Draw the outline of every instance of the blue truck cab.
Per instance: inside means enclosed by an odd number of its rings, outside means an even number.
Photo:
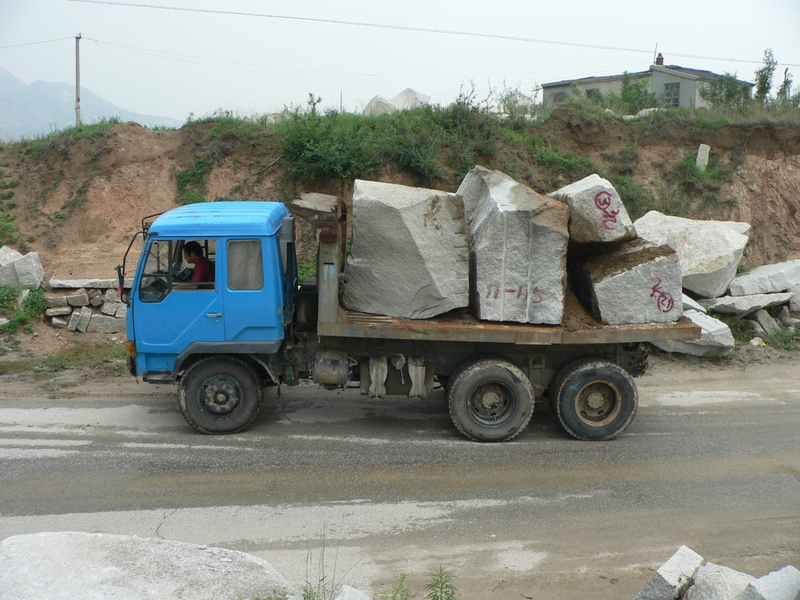
[[[295,258],[292,240],[293,220],[283,204],[272,202],[225,202],[187,205],[160,215],[146,229],[143,250],[130,293],[127,333],[129,340],[135,340],[135,356],[130,359],[130,371],[151,383],[176,381],[178,373],[187,368],[187,361],[214,354],[241,354],[272,355],[280,348],[285,336],[287,290],[292,287],[291,277]],[[183,261],[182,248],[190,241],[197,242],[212,265],[212,281],[192,282],[192,272]]]

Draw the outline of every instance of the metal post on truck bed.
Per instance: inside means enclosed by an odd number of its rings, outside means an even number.
[[[338,294],[339,290],[339,276],[342,270],[345,258],[346,220],[346,206],[340,198],[331,195],[315,193],[303,193],[288,207],[291,212],[319,228],[319,247],[317,259],[318,319],[319,323],[336,323],[339,312]]]

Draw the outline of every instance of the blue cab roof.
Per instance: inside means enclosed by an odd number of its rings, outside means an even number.
[[[157,217],[150,227],[148,235],[162,237],[176,237],[189,238],[218,236],[229,237],[241,237],[268,236],[276,234],[281,227],[283,218],[290,215],[283,203],[275,202],[222,201],[218,202],[200,203],[182,206],[169,211]]]

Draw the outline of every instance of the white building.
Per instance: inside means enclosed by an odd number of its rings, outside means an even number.
[[[631,83],[636,84],[644,80],[648,81],[648,91],[662,99],[665,107],[700,108],[709,106],[699,95],[703,85],[720,75],[709,71],[687,68],[674,65],[664,66],[663,57],[660,53],[654,64],[646,71],[630,73]],[[622,88],[622,74],[602,77],[590,77],[542,84],[544,106],[552,106],[563,101],[573,93],[579,93],[590,99],[594,98],[598,93],[605,94],[612,92],[619,95]]]

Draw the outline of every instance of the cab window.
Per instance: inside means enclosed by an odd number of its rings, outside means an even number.
[[[228,270],[228,287],[232,290],[260,290],[264,287],[262,253],[260,239],[252,240],[230,240],[227,244]]]

